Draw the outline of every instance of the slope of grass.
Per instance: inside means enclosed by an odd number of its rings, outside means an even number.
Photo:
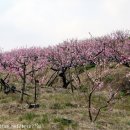
[[[25,103],[21,104],[18,102],[19,98],[19,94],[10,94],[6,95],[1,92],[0,93],[0,124],[9,125],[17,124],[30,125],[32,126],[29,128],[25,128],[23,129],[32,130],[37,130],[35,129],[44,130],[98,130],[129,130],[130,128],[130,97],[128,96],[120,95],[124,97],[120,99],[116,99],[116,101],[111,104],[108,108],[102,110],[101,114],[98,118],[97,122],[93,123],[92,124],[89,120],[88,113],[87,105],[88,106],[85,95],[84,97],[84,92],[86,92],[85,87],[86,86],[82,86],[82,91],[74,91],[74,93],[73,93],[69,90],[62,89],[58,89],[54,90],[53,88],[41,88],[40,94],[38,98],[38,103],[40,104],[40,108],[34,109],[28,109],[26,104]],[[104,79],[106,85],[112,85],[114,88],[118,85],[127,85],[124,83],[124,78],[126,73],[130,71],[130,70],[125,67],[120,67],[116,69],[115,68],[111,68],[111,75],[110,75]],[[97,93],[97,95],[94,95],[93,100],[93,104],[97,107],[99,107],[106,99],[105,94],[109,93],[108,92],[104,90],[102,91]],[[82,83],[86,83],[87,86],[87,84],[84,76],[84,72],[82,72],[80,76]],[[90,71],[93,71],[94,67],[93,69]],[[11,128],[8,129],[11,130]]]

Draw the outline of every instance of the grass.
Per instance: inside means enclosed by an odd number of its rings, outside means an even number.
[[[10,121],[13,122],[23,124],[30,122],[30,124],[34,124],[36,123],[42,126],[42,129],[48,130],[55,129],[62,130],[66,130],[70,129],[75,130],[85,129],[86,130],[90,128],[94,128],[97,130],[109,129],[112,130],[118,130],[117,127],[120,126],[124,128],[121,130],[129,130],[130,126],[130,113],[128,107],[130,108],[129,103],[130,105],[130,101],[129,98],[126,98],[124,103],[120,101],[115,105],[112,107],[113,109],[112,111],[104,110],[99,117],[97,122],[94,125],[90,123],[88,116],[87,109],[86,105],[87,105],[82,93],[79,93],[79,95],[75,93],[74,95],[70,93],[66,94],[67,93],[58,93],[60,92],[49,93],[49,95],[46,91],[43,96],[42,94],[40,98],[41,100],[41,106],[47,106],[44,108],[45,107],[41,107],[38,109],[30,109],[25,108],[22,114],[15,114],[11,115],[10,114],[11,118],[8,117],[8,111],[0,108],[0,111],[5,115],[1,115],[0,122],[9,123]],[[94,99],[94,103],[96,106],[96,103],[98,99],[97,100],[95,95]],[[62,102],[63,103],[58,103],[59,96],[60,98],[61,96],[60,102]],[[8,104],[8,106],[12,105],[10,104],[12,103],[5,103],[2,105]],[[43,101],[43,97],[45,98]],[[98,104],[97,105],[101,105],[99,104]]]
[[[55,103],[49,108],[54,109],[64,109],[64,105],[59,103]]]
[[[23,121],[21,120],[33,121],[35,117],[36,118],[38,115],[32,112],[28,112],[30,113],[25,113],[24,115],[19,118],[19,120],[20,120]]]
[[[41,117],[37,119],[36,118],[36,123],[41,124],[45,124],[43,125],[48,124],[49,124],[49,115],[45,114],[44,114],[42,115],[41,116]]]
[[[109,76],[105,77],[105,81],[106,83],[110,83],[114,80],[114,76],[112,75],[107,75]]]
[[[75,128],[77,128],[78,124],[74,121],[73,120],[60,117],[56,117],[58,118],[54,118],[54,122],[57,123],[61,124],[59,125],[61,126],[65,126]]]
[[[22,104],[18,103],[18,101],[20,96],[17,94],[10,94],[6,95],[1,92],[0,93],[0,123],[3,124],[30,124],[32,125],[37,124],[43,128],[39,128],[39,130],[94,130],[129,130],[130,128],[130,96],[126,96],[121,91],[120,95],[121,99],[116,99],[114,103],[110,105],[111,106],[106,109],[102,110],[100,115],[98,118],[97,122],[93,123],[92,124],[89,120],[87,106],[88,108],[87,100],[84,95],[85,92],[87,94],[89,84],[88,83],[85,79],[84,70],[82,70],[84,68],[80,68],[81,70],[79,70],[81,73],[80,77],[83,84],[81,87],[80,91],[77,90],[73,93],[68,90],[61,89],[61,91],[46,87],[41,89],[41,93],[38,97],[38,103],[40,104],[40,108],[36,109],[28,109],[25,103]],[[122,84],[123,80],[122,80],[126,72],[129,72],[130,70],[123,67],[119,69],[119,68],[115,69],[112,65],[111,70],[111,76],[106,76],[105,79],[106,85],[111,85],[113,88],[117,86]],[[101,105],[107,101],[107,99],[105,95],[109,92],[104,90],[100,92],[98,92],[92,97],[93,101],[93,107],[97,108]],[[93,67],[88,68],[92,71],[96,68]],[[36,128],[32,128],[28,130],[36,130]],[[95,114],[94,111],[93,114]]]

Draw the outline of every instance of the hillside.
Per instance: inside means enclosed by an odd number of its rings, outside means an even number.
[[[90,39],[82,40],[68,40],[56,46],[44,48],[36,47],[15,49],[8,52],[0,52],[0,83],[1,87],[0,92],[0,114],[1,112],[0,121],[0,129],[27,129],[33,130],[37,129],[42,130],[85,130],[89,129],[100,130],[130,130],[130,96],[130,36],[128,32],[116,31],[116,32],[100,37],[91,37]]]
[[[1,90],[0,95],[0,114],[1,112],[0,120],[0,124],[4,124],[8,126],[9,124],[13,126],[14,128],[16,124],[21,125],[19,124],[24,124],[24,127],[29,127],[28,124],[32,124],[31,125],[32,128],[30,130],[36,129],[36,128],[40,130],[44,129],[45,130],[52,130],[50,129],[57,130],[85,130],[89,129],[104,130],[108,129],[111,130],[129,130],[130,128],[130,96],[125,96],[125,94],[121,93],[117,96],[119,97],[113,101],[110,105],[110,106],[102,110],[101,114],[99,116],[97,121],[93,123],[90,122],[88,115],[88,103],[86,100],[86,96],[84,96],[84,92],[85,92],[87,88],[86,86],[82,86],[81,89],[76,90],[72,93],[71,89],[55,88],[54,89],[55,83],[53,87],[48,87],[40,88],[40,92],[38,98],[38,102],[41,106],[38,108],[28,109],[28,107],[26,103],[21,104],[20,102],[19,104],[19,94],[15,93],[9,93],[8,95],[4,94]],[[111,85],[116,88],[118,85],[122,85],[124,81],[125,74],[129,72],[130,70],[129,68],[123,66],[119,66],[116,68],[111,67],[110,72],[111,70],[111,76],[105,77],[104,81],[107,85]],[[94,94],[93,99],[93,104],[97,107],[99,107],[104,99],[108,92],[107,90],[102,89],[102,91],[99,91]],[[82,71],[80,75],[82,82],[82,84],[87,84],[85,80],[85,73],[82,69],[83,73]],[[96,70],[93,68],[89,70],[92,73]],[[61,86],[60,82],[56,82],[57,86]],[[30,98],[31,102],[32,98]],[[11,130],[11,126],[9,129]]]

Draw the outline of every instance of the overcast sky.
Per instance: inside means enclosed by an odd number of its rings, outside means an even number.
[[[129,29],[130,25],[130,0],[0,0],[0,46],[5,51],[13,49],[11,48],[25,47],[36,46],[40,46],[44,47],[45,46],[58,44],[64,40],[73,38],[82,39],[89,37],[89,32],[95,36],[99,36],[105,34],[110,33],[115,30],[122,30]]]

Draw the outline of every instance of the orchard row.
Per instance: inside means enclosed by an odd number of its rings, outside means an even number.
[[[70,80],[68,81],[66,77],[66,71],[72,68],[77,68],[75,67],[82,66],[91,64],[98,65],[104,64],[115,61],[113,62],[121,63],[127,66],[129,66],[130,54],[130,34],[126,31],[116,31],[116,32],[100,37],[96,37],[95,39],[92,35],[90,39],[82,40],[73,40],[75,39],[64,41],[64,42],[52,47],[52,46],[45,48],[35,48],[37,47],[27,48],[15,49],[9,52],[1,52],[0,57],[0,69],[1,73],[13,74],[14,75],[20,80],[22,81],[21,96],[21,101],[23,101],[23,96],[26,89],[26,85],[28,81],[35,84],[37,83],[46,84],[45,78],[44,71],[48,68],[52,70],[60,76],[63,82],[63,88],[67,88],[68,86],[72,81]]]

